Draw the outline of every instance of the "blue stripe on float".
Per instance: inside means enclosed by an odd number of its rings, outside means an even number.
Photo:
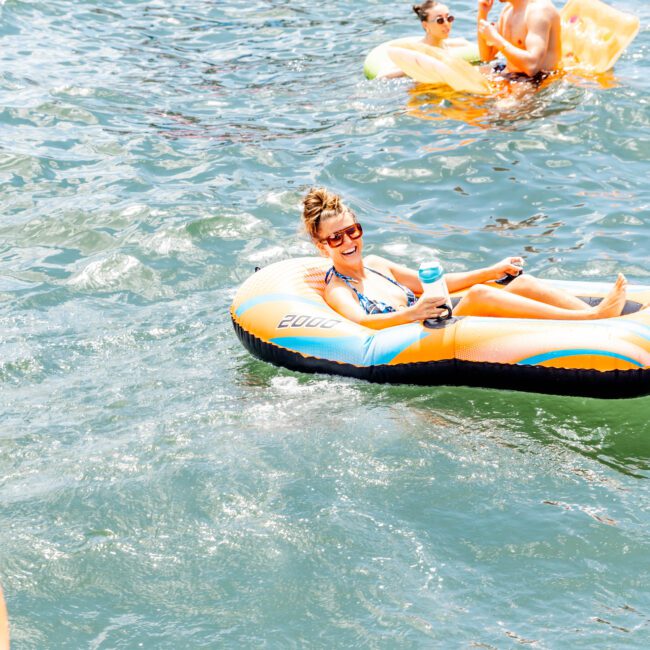
[[[281,347],[312,357],[360,366],[366,366],[365,352],[368,342],[362,337],[355,336],[347,337],[316,337],[288,336],[272,338],[271,342]]]
[[[390,363],[397,355],[401,353],[407,348],[427,335],[427,333],[418,322],[398,327],[393,327],[378,331],[376,335],[372,336],[370,343],[371,348],[369,351],[374,365],[381,365]]]
[[[318,358],[365,367],[373,365],[382,365],[388,363],[408,347],[426,335],[419,324],[415,324],[382,330],[369,336],[325,337],[312,337],[298,336],[278,337],[271,339],[272,343],[290,350]]]
[[[276,294],[267,294],[250,299],[241,304],[235,311],[236,316],[240,316],[249,309],[263,303],[279,301],[280,302],[289,302],[300,303],[318,307],[323,307],[324,303],[301,297],[294,294],[286,294],[278,293]]]
[[[600,350],[584,349],[572,349],[568,350],[555,351],[533,356],[523,360],[519,361],[517,365],[535,365],[550,360],[564,357],[575,356],[583,356],[588,355],[610,357],[626,361],[641,368],[644,367],[641,363],[629,357],[619,354]]]

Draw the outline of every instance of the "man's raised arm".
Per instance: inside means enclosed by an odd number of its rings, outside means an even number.
[[[488,44],[481,31],[481,22],[488,22],[488,16],[495,0],[478,0],[477,33],[477,39],[481,60],[487,62],[492,60],[496,56],[498,49],[492,44]]]

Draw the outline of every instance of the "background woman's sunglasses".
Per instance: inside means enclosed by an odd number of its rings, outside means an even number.
[[[440,25],[444,24],[446,19],[449,24],[453,23],[455,19],[453,15],[449,15],[445,18],[444,16],[439,16],[435,18],[435,22]]]
[[[346,228],[333,233],[320,242],[326,242],[332,248],[340,247],[344,242],[345,234],[352,240],[356,240],[362,236],[363,232],[361,224],[356,223]]]

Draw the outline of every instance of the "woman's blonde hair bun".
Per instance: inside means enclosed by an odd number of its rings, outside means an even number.
[[[347,211],[339,195],[329,192],[325,187],[319,187],[310,189],[302,201],[303,205],[302,221],[306,231],[313,240],[318,240],[318,232],[321,222],[328,219],[339,215]]]

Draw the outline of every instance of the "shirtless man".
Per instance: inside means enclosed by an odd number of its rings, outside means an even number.
[[[478,29],[477,39],[482,60],[491,61],[499,51],[505,56],[506,64],[503,70],[506,75],[535,77],[556,69],[561,57],[561,23],[559,13],[550,0],[498,0],[508,4],[503,10],[496,27],[488,21],[488,14],[495,0],[478,0]]]

